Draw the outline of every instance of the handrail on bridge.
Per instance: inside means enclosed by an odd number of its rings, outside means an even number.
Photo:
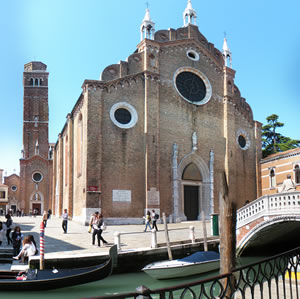
[[[237,212],[237,229],[261,217],[273,216],[283,214],[300,214],[300,191],[292,191],[294,192],[275,193],[277,194],[266,195],[259,198],[241,208]]]

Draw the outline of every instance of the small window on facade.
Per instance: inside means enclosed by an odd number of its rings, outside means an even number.
[[[299,165],[296,165],[294,169],[295,173],[295,180],[296,184],[300,184],[300,169]]]
[[[30,86],[33,86],[34,84],[33,78],[30,78]]]
[[[17,191],[17,186],[16,185],[13,185],[12,184],[11,189],[13,192]]]
[[[0,191],[0,198],[3,198],[1,199],[5,198],[6,193],[4,192],[6,191]]]
[[[194,61],[198,61],[199,59],[199,54],[195,51],[191,49],[186,52],[188,58]]]
[[[39,79],[36,78],[35,81],[35,86],[39,86]]]
[[[125,102],[120,102],[113,105],[110,111],[110,117],[113,123],[120,128],[127,129],[132,128],[136,124],[138,120],[138,116],[136,111],[134,107],[131,105]]]
[[[39,80],[39,85],[42,86],[42,79]]]
[[[275,171],[276,170],[272,169],[270,171],[270,187],[273,188],[276,186],[276,182]]]

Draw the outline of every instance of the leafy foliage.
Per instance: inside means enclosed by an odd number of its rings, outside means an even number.
[[[284,123],[279,122],[278,120],[279,116],[275,114],[269,115],[266,119],[268,123],[262,127],[262,140],[263,158],[264,158],[270,155],[278,152],[282,152],[291,149],[296,148],[300,146],[300,140],[297,140],[286,137],[277,132],[277,129],[284,126]]]

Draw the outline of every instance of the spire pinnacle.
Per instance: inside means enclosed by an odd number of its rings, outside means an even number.
[[[140,27],[141,36],[141,40],[145,39],[143,38],[153,39],[154,37],[155,28],[155,24],[151,19],[150,15],[150,11],[148,7],[147,6],[144,18]]]
[[[196,20],[197,16],[196,12],[192,7],[191,0],[188,0],[187,6],[184,11],[183,14],[184,26],[189,26],[187,25],[194,23],[192,24],[196,25]]]
[[[228,67],[232,68],[232,54],[228,46],[227,41],[226,34],[224,34],[223,51],[223,56],[225,64],[225,66],[230,66]]]

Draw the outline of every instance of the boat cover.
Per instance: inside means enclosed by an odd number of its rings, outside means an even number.
[[[200,251],[181,259],[178,259],[178,261],[192,263],[196,263],[204,261],[208,261],[213,260],[220,259],[220,254],[213,251]]]

